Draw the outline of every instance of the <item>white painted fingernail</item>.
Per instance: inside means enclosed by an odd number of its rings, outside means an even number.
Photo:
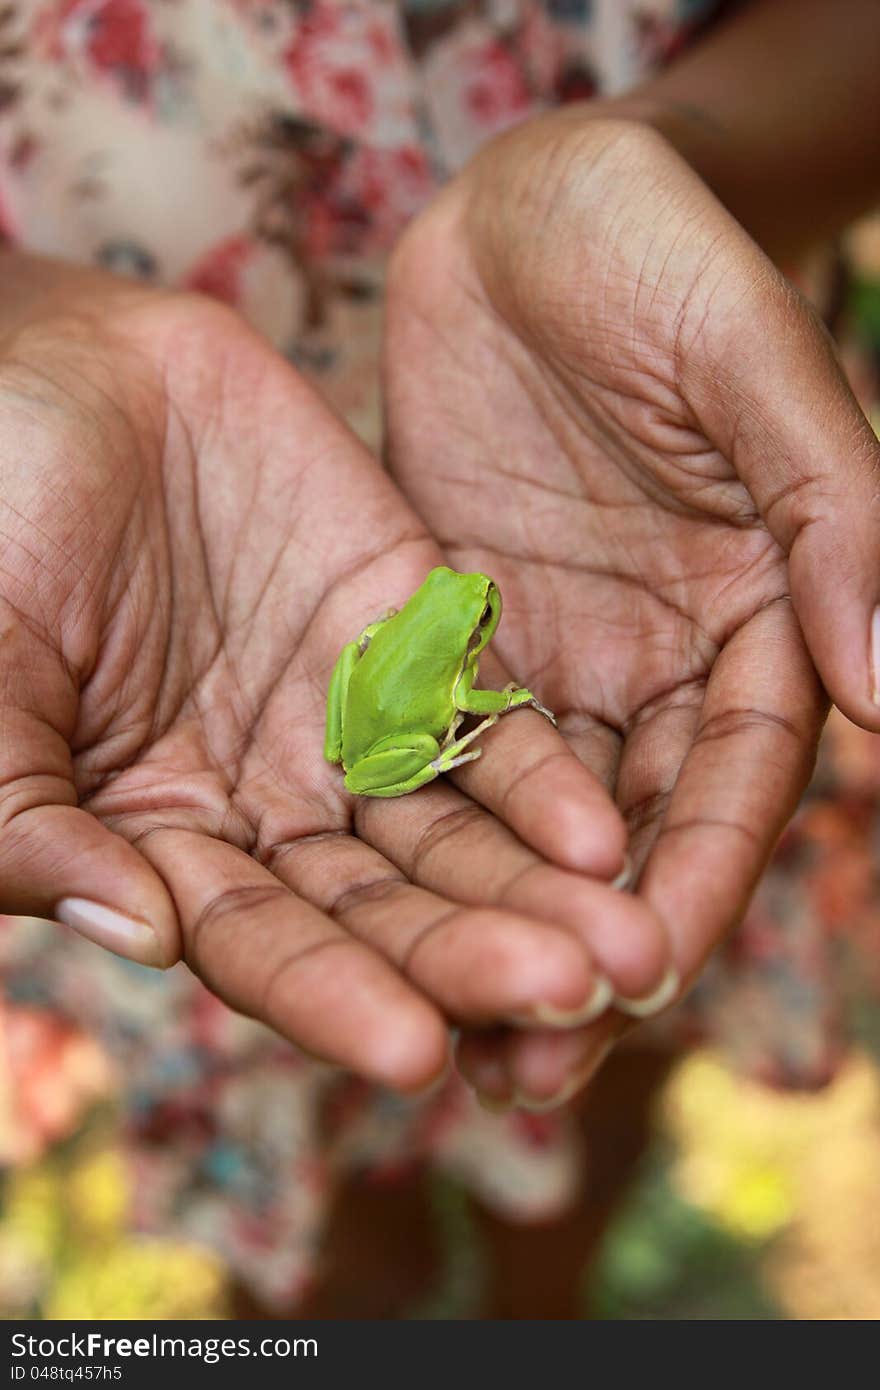
[[[565,1030],[585,1026],[600,1016],[609,1006],[614,998],[614,992],[610,982],[602,976],[596,976],[593,990],[587,1002],[579,1009],[568,1011],[547,1003],[537,1003],[529,1013],[520,1013],[510,1016],[509,1020],[514,1026],[522,1028],[533,1028],[541,1026],[553,1029]]]
[[[610,1040],[578,1071],[569,1078],[554,1096],[544,1099],[536,1099],[519,1090],[515,1090],[512,1106],[530,1113],[549,1113],[562,1107],[577,1094],[600,1068],[614,1045],[614,1040]]]
[[[93,942],[127,959],[146,965],[158,967],[162,964],[158,940],[154,931],[147,923],[127,916],[102,904],[75,897],[67,897],[57,903],[53,916],[59,922],[68,926]]]
[[[880,605],[873,610],[871,622],[870,644],[871,664],[871,676],[872,684],[871,697],[874,703],[880,705]]]
[[[623,862],[623,866],[619,873],[610,883],[611,888],[617,890],[623,890],[629,887],[631,883],[633,874],[633,863],[631,857],[628,852],[624,852]]]
[[[681,982],[678,971],[671,967],[666,973],[657,989],[648,996],[632,999],[617,995],[614,1000],[615,1006],[619,1011],[631,1017],[642,1019],[651,1017],[659,1013],[671,1003],[678,993]]]

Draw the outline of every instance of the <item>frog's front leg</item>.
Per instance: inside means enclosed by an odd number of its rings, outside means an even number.
[[[471,667],[466,668],[459,679],[454,694],[454,701],[457,709],[467,713],[497,716],[517,707],[531,706],[546,717],[555,725],[556,721],[552,712],[542,705],[529,689],[517,687],[512,681],[502,691],[473,689],[478,672],[478,663]]]

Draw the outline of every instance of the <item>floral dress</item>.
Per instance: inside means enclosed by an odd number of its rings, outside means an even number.
[[[384,260],[403,226],[487,137],[551,104],[623,90],[694,38],[721,7],[695,0],[187,0],[0,0],[0,236],[32,250],[206,293],[233,305],[320,387],[371,445],[379,441],[377,365]],[[308,1284],[335,1180],[354,1169],[389,1174],[418,1162],[443,1167],[512,1219],[560,1211],[576,1190],[583,1161],[566,1116],[490,1116],[456,1083],[422,1104],[405,1102],[308,1060],[257,1024],[229,1011],[179,966],[164,976],[129,964],[42,923],[5,921],[0,949],[8,1022],[0,1053],[15,1054],[42,1015],[66,1038],[85,1035],[126,1083],[119,1087],[138,1229],[175,1232],[212,1245],[265,1303],[288,1309]],[[839,1049],[840,978],[853,995],[880,969],[865,945],[877,926],[877,896],[869,850],[879,826],[880,754],[871,740],[839,721],[833,727],[812,797],[787,835],[744,927],[672,1024],[677,1040],[714,1035],[756,1075],[785,1084],[814,1086],[830,1075]],[[64,1131],[63,1106],[34,1117],[12,1088],[9,1161],[28,1155],[27,1125],[49,1138]]]

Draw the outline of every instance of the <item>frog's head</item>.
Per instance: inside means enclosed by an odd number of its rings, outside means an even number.
[[[437,567],[429,577],[434,598],[440,598],[444,611],[450,615],[455,615],[455,625],[459,629],[462,648],[466,648],[467,661],[470,666],[490,641],[500,621],[502,606],[500,593],[494,582],[483,573],[462,574],[445,567]]]

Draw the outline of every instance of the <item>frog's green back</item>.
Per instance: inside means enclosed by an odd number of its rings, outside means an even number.
[[[453,691],[464,664],[470,639],[480,622],[491,581],[482,574],[460,574],[444,567],[436,568],[401,609],[378,630],[352,673],[343,711],[343,762],[349,767],[381,738],[400,732],[430,733],[439,739],[446,733],[454,713]]]

